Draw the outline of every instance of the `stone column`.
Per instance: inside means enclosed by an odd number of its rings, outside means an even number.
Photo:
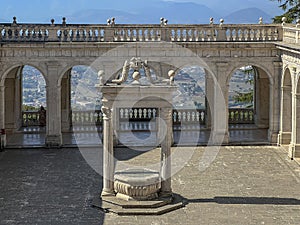
[[[256,90],[256,97],[255,101],[256,107],[255,123],[258,128],[269,128],[270,121],[270,103],[271,105],[270,96],[270,84],[269,79],[267,75],[263,70],[259,69],[258,70],[259,77],[256,81],[256,86],[255,84]]]
[[[47,124],[46,129],[46,138],[45,142],[46,146],[51,147],[60,147],[62,144],[61,121],[61,86],[57,84],[59,83],[57,81],[59,65],[56,63],[49,63],[48,68],[48,72],[47,76],[49,79],[48,83],[46,87],[47,95],[47,105],[46,120]]]
[[[300,94],[293,93],[292,113],[292,135],[291,142],[289,148],[289,157],[293,159],[294,158],[300,158]]]
[[[0,129],[5,129],[5,86],[0,86]],[[0,140],[1,144],[0,142],[0,150],[1,148],[1,147],[5,147],[6,145],[6,135],[1,135]]]
[[[214,98],[214,82],[213,78],[208,75],[206,75],[206,86],[205,84],[206,103],[207,103],[205,107],[206,107],[206,119],[205,124],[206,122],[206,128],[210,129],[212,125],[212,121],[213,117],[212,112],[214,111],[210,108],[213,106]]]
[[[229,143],[228,120],[228,92],[229,86],[226,79],[227,71],[228,64],[220,62],[216,65],[217,67],[217,82],[214,84],[213,101],[211,105],[212,117],[213,115],[212,122],[212,135],[211,144],[215,145],[219,145],[223,143]]]
[[[282,72],[282,63],[280,62],[273,62],[274,74],[273,78],[269,78],[267,74],[265,75],[268,77],[270,94],[269,115],[269,135],[268,133],[270,143],[275,144],[277,144],[278,140],[278,136],[280,128],[280,91]]]
[[[102,107],[103,117],[103,189],[101,195],[104,196],[114,196],[114,166],[113,145],[113,140],[112,113],[112,109],[109,107],[104,106]]]
[[[62,121],[62,131],[65,132],[69,131],[70,130],[71,122],[72,122],[71,115],[71,94],[70,96],[71,90],[71,83],[70,72],[72,71],[68,71],[68,74],[62,78],[61,85],[61,99]]]
[[[20,127],[22,127],[22,90],[22,75],[23,67],[20,67],[17,72],[15,82],[15,125],[17,131]]]
[[[0,129],[4,129],[5,127],[5,86],[0,86]]]
[[[280,128],[280,132],[278,136],[278,144],[281,145],[286,145],[290,144],[291,140],[292,122],[292,96],[292,87],[290,86],[283,86],[281,92],[281,99]]]
[[[162,178],[161,185],[161,191],[160,195],[163,197],[168,197],[172,195],[171,182],[171,152],[172,132],[172,108],[162,108],[160,111],[162,120],[164,120],[166,125],[166,129],[164,138],[161,145],[161,180]],[[158,128],[161,129],[161,127]]]
[[[47,94],[47,108],[46,119],[47,123],[46,130],[47,128],[45,144],[49,147],[60,147],[62,144],[61,122],[61,94],[60,96],[61,90],[61,86],[53,85],[49,86],[46,86]]]

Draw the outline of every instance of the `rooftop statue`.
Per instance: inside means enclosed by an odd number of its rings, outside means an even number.
[[[171,70],[169,71],[168,75],[169,79],[161,79],[153,80],[153,78],[151,75],[151,71],[147,60],[144,61],[140,59],[142,58],[137,57],[133,57],[130,61],[125,60],[122,70],[121,75],[117,78],[110,81],[114,84],[122,84],[128,81],[128,77],[130,74],[133,81],[129,84],[134,85],[143,85],[140,79],[141,79],[141,75],[140,71],[143,70],[147,81],[147,84],[154,85],[174,85],[174,83],[175,71]],[[133,70],[133,72],[131,73],[130,72]]]
[[[129,62],[126,60],[123,66],[122,72],[120,77],[117,79],[112,80],[112,83],[121,84],[127,81],[130,69],[133,69],[132,78],[135,80],[131,83],[134,84],[140,84],[139,78],[140,79],[141,78],[140,71],[140,69],[143,69],[148,80],[152,85],[154,82],[151,76],[150,66],[149,68],[147,61],[143,61],[138,57],[133,57]]]

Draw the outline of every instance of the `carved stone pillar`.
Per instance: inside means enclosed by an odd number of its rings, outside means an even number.
[[[104,106],[102,107],[103,117],[103,185],[102,196],[110,196],[110,195],[114,196],[114,166],[113,145],[113,137],[112,116],[112,112],[111,108]]]
[[[281,92],[281,99],[280,128],[280,132],[278,136],[278,144],[281,145],[286,145],[290,144],[291,140],[292,124],[292,87],[290,86],[283,86]]]
[[[289,157],[292,158],[300,158],[300,94],[295,94],[294,92],[293,96],[292,117],[292,134],[291,143],[289,147]]]
[[[63,132],[67,132],[70,130],[71,122],[72,122],[71,115],[71,94],[70,96],[71,90],[71,81],[70,72],[72,71],[68,71],[68,74],[62,78],[61,85],[61,98],[62,122],[62,130]]]
[[[47,94],[47,105],[46,118],[47,124],[46,128],[47,132],[46,133],[46,138],[45,142],[46,146],[51,147],[60,147],[62,144],[61,122],[61,87],[56,85],[46,86]]]
[[[5,127],[5,86],[0,86],[0,129],[4,129]]]
[[[47,76],[48,74],[49,79],[48,83],[46,87],[47,93],[47,103],[46,122],[47,120],[46,129],[46,138],[45,142],[46,146],[51,147],[60,147],[62,144],[61,121],[61,86],[57,84],[57,81],[59,65],[57,63],[53,62],[54,63],[49,63],[48,67]]]
[[[206,122],[206,128],[208,128],[210,129],[212,125],[212,121],[213,117],[212,112],[213,112],[211,108],[213,106],[214,96],[214,82],[213,78],[207,75],[206,76],[206,83],[205,87],[206,91],[205,90],[206,96],[206,107],[205,105],[206,111],[206,119],[205,124]]]
[[[161,196],[167,197],[168,196],[172,195],[171,182],[171,153],[172,133],[172,108],[162,108],[161,111],[161,115],[160,115],[163,121],[164,120],[166,125],[165,129],[166,129],[164,138],[161,145],[161,180],[162,178],[161,185]]]
[[[1,133],[1,129],[5,129],[5,86],[0,86],[0,131]],[[6,135],[4,134],[0,134],[0,152],[3,146],[3,149],[6,145]]]
[[[215,145],[219,145],[223,143],[229,143],[228,120],[228,93],[229,85],[227,85],[226,76],[228,64],[220,62],[217,64],[217,83],[214,84],[213,100],[210,106],[213,118],[212,119],[212,135],[211,144]]]

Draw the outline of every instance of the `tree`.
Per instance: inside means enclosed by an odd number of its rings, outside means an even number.
[[[286,21],[287,23],[291,23],[295,21],[300,17],[300,0],[270,0],[273,1],[277,1],[281,4],[278,6],[284,10],[284,12],[283,14],[279,16],[275,16],[273,19],[274,23],[281,23],[283,17],[286,17],[287,20]]]
[[[241,92],[235,91],[237,95],[236,94],[233,98],[236,104],[237,103],[242,103],[247,104],[246,108],[253,108],[254,98],[254,91],[251,87],[251,90],[247,92]],[[243,73],[248,76],[248,80],[245,83],[253,86],[254,82],[254,76],[255,72],[253,67],[252,66],[248,66],[242,69]]]

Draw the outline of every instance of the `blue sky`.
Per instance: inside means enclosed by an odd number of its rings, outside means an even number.
[[[1,10],[0,19],[4,22],[8,22],[12,21],[12,17],[16,16],[20,22],[41,22],[50,21],[51,18],[71,15],[81,10],[94,9],[106,9],[123,10],[127,12],[133,13],[141,7],[153,6],[154,5],[160,6],[161,2],[167,0],[149,0],[145,1],[141,0],[62,0],[0,0]],[[278,6],[278,2],[273,2],[269,0],[169,0],[167,1],[182,2],[192,2],[204,5],[208,7],[222,16],[225,16],[234,11],[245,8],[258,7],[270,15],[282,14]],[[181,12],[173,12],[177,14]]]

